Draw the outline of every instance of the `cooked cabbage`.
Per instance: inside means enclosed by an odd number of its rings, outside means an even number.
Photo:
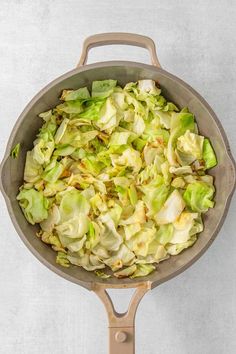
[[[97,276],[106,279],[113,275],[118,278],[146,276],[156,269],[158,263],[173,255],[178,254],[197,240],[197,234],[203,230],[201,215],[214,206],[214,191],[213,178],[205,171],[218,163],[209,139],[198,134],[194,115],[185,108],[179,111],[178,107],[161,96],[161,90],[153,80],[149,79],[127,84],[124,88],[118,86],[116,80],[93,81],[91,94],[86,86],[75,90],[63,90],[60,104],[50,110],[39,115],[45,121],[34,142],[33,150],[27,151],[24,172],[24,182],[20,189],[17,199],[28,222],[32,224],[39,224],[41,230],[36,234],[58,254],[54,261],[65,268],[73,265],[81,267],[88,271],[94,271]],[[19,149],[17,145],[11,155],[16,158]]]

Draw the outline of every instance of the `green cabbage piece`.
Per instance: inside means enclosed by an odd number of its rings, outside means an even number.
[[[55,228],[63,246],[67,247],[70,251],[74,252],[78,252],[82,248],[86,241],[85,235],[89,230],[90,220],[88,216],[90,208],[90,205],[87,200],[79,191],[75,190],[69,190],[63,194],[60,204],[59,208],[60,216],[60,220]]]
[[[173,244],[174,245],[170,244],[167,247],[167,252],[171,255],[177,255],[185,249],[190,247],[191,246],[196,242],[197,238],[196,236],[192,236],[189,240],[183,243]]]
[[[44,196],[49,197],[55,196],[58,192],[61,192],[66,189],[67,186],[65,182],[61,180],[59,180],[53,183],[46,183],[45,186],[44,190],[41,192],[43,192]]]
[[[179,150],[176,147],[175,152],[176,158],[178,163],[182,166],[186,166],[191,167],[187,165],[191,165],[196,159],[195,156],[192,155]]]
[[[217,165],[217,161],[216,156],[213,149],[211,144],[209,140],[210,139],[205,138],[204,140],[203,147],[203,159],[205,163],[205,169],[209,169],[214,167]]]
[[[128,266],[132,262],[135,257],[135,254],[124,244],[122,244],[118,250],[112,254],[112,256],[104,261],[105,264],[109,266],[112,270],[113,272],[118,270],[122,268],[124,266]]]
[[[55,144],[58,144],[62,138],[66,130],[68,123],[69,123],[69,119],[65,118],[64,118],[56,132],[55,136],[54,137]]]
[[[163,175],[165,185],[169,186],[171,181],[172,181],[172,177],[169,164],[168,161],[165,161],[165,162],[161,164],[161,171]]]
[[[123,116],[124,114],[124,110],[126,110],[128,106],[128,105],[125,100],[125,95],[122,89],[117,87],[114,90],[114,91],[111,96],[117,108],[120,115]]]
[[[171,186],[177,189],[180,188],[184,188],[185,186],[185,179],[184,181],[183,177],[177,177],[173,179],[171,183]]]
[[[141,151],[142,151],[146,144],[146,141],[140,138],[136,138],[133,142],[133,145],[136,150]]]
[[[192,228],[191,228],[189,233],[191,237],[192,236],[202,232],[204,228],[203,222],[200,213],[197,218],[194,219],[194,222]]]
[[[177,143],[178,138],[183,135],[187,131],[194,132],[195,128],[194,116],[190,113],[182,110],[180,113],[176,113],[172,115],[171,122],[170,133],[170,137],[168,141],[167,151],[166,156],[171,166],[176,166],[177,163],[176,158],[175,150]]]
[[[169,112],[157,111],[156,113],[159,118],[161,127],[165,128],[166,129],[170,129],[171,123],[171,114]]]
[[[160,90],[156,85],[154,81],[153,80],[149,80],[145,79],[146,80],[139,80],[137,86],[140,92],[143,92],[148,93],[154,95],[159,95],[161,91]]]
[[[19,156],[20,148],[20,143],[19,143],[15,145],[12,149],[10,153],[10,156],[15,159]]]
[[[70,263],[67,257],[66,253],[62,252],[58,252],[57,255],[56,259],[56,263],[64,267],[68,268],[70,265]]]
[[[153,272],[155,270],[155,266],[151,264],[138,264],[137,267],[136,271],[132,274],[130,278],[131,278],[134,279],[132,278],[142,277],[146,276]]]
[[[107,279],[111,277],[111,275],[109,274],[107,274],[101,271],[97,270],[94,271],[96,272],[94,272],[96,276],[97,276],[102,279]]]
[[[129,188],[128,189],[128,193],[131,205],[134,206],[136,205],[138,201],[138,197],[136,189],[134,185],[135,184],[131,184]]]
[[[85,145],[92,140],[98,135],[98,131],[96,130],[91,130],[83,132],[79,131],[77,127],[69,125],[66,129],[60,139],[60,144],[65,145],[70,145],[76,148],[79,148]]]
[[[114,276],[118,278],[125,278],[130,276],[137,270],[137,266],[134,264],[132,265],[114,273]]]
[[[119,122],[117,114],[117,110],[111,98],[107,98],[106,102],[104,104],[101,108],[99,116],[97,120],[96,121],[96,126],[102,131],[106,131],[109,133],[111,133],[114,129],[114,128],[118,126]]]
[[[39,223],[48,218],[48,211],[49,203],[48,198],[44,197],[42,193],[37,191],[34,189],[22,189],[18,195],[17,194],[17,199],[27,220],[33,225],[36,223]]]
[[[65,252],[65,250],[62,245],[57,235],[56,235],[51,232],[44,231],[43,233],[39,235],[39,236],[44,243],[51,245],[52,249],[56,251],[60,251]]]
[[[89,253],[87,253],[80,255],[77,253],[72,253],[68,255],[67,258],[69,261],[71,263],[75,265],[80,266],[87,270],[88,271],[92,271],[105,268],[105,265],[100,261],[99,257],[93,254]]]
[[[169,194],[170,190],[169,186],[167,186],[163,183],[164,184],[156,185],[151,183],[144,186],[142,188],[144,195],[142,199],[145,203],[148,209],[148,211],[147,215],[151,217],[155,216],[155,215],[161,208],[165,202]]]
[[[61,219],[63,221],[67,221],[75,217],[75,218],[82,214],[84,215],[88,215],[90,210],[90,205],[86,198],[78,191],[73,189],[64,193],[59,208]]]
[[[126,240],[128,240],[134,235],[141,230],[141,224],[139,223],[136,223],[132,224],[124,226],[124,229]]]
[[[187,205],[194,211],[203,213],[206,212],[209,208],[213,208],[214,206],[214,201],[212,200],[214,195],[214,190],[215,192],[214,186],[203,182],[196,182],[194,183],[190,183],[187,187],[183,195],[183,198]]]
[[[48,111],[40,113],[39,116],[41,118],[47,123],[47,122],[51,122],[49,121],[51,120],[53,115],[52,110],[48,110]]]
[[[54,152],[54,156],[68,156],[73,154],[76,149],[76,148],[67,144],[63,144],[65,145],[60,145],[56,146],[56,150]]]
[[[171,223],[177,220],[177,219],[185,208],[185,203],[181,195],[178,191],[177,189],[173,191],[165,202],[162,208],[157,212],[155,216],[155,220],[159,225]]]
[[[151,165],[154,161],[156,157],[159,152],[159,151],[158,147],[146,146],[145,147],[143,151],[144,158],[146,165]]]
[[[131,238],[126,243],[131,251],[133,251],[136,256],[139,256],[146,257],[148,253],[150,243],[154,240],[156,232],[156,230],[153,226],[153,228],[145,228],[141,230]]]
[[[146,221],[145,206],[143,201],[139,200],[135,206],[135,209],[133,214],[128,218],[124,220],[121,220],[120,224],[125,225],[129,225],[137,223],[143,224]]]
[[[96,176],[96,174],[97,176],[104,167],[104,163],[100,161],[99,162],[95,156],[89,156],[82,159],[81,160],[81,164],[77,167],[79,168],[81,172],[88,173],[90,173]]]
[[[134,120],[132,126],[132,132],[134,132],[137,136],[141,136],[143,133],[145,129],[145,124],[144,120],[140,114],[136,113],[134,116]]]
[[[99,225],[95,222],[90,222],[85,245],[86,247],[86,249],[90,249],[91,250],[95,248],[98,244],[100,240],[100,229]]]
[[[113,93],[115,86],[116,88],[117,81],[115,80],[105,80],[101,81],[93,81],[92,86],[92,97],[100,97],[105,98],[109,96]]]
[[[41,175],[43,171],[42,165],[36,161],[33,157],[33,153],[32,151],[28,151],[26,155],[26,158],[24,172],[24,180],[27,182],[35,183],[36,182],[39,180]]]
[[[156,240],[161,244],[165,246],[165,245],[169,243],[172,238],[173,234],[173,224],[164,224],[166,225],[161,225],[158,230],[156,234]]]
[[[139,152],[131,148],[127,148],[120,156],[115,154],[111,155],[110,155],[113,166],[123,166],[130,167],[132,168],[134,172],[138,172],[141,169],[142,165],[142,160]]]
[[[46,232],[51,233],[56,225],[60,222],[60,214],[59,209],[57,205],[53,204],[51,208],[49,209],[48,213],[48,217],[41,222],[40,225],[41,229]]]
[[[76,90],[63,90],[61,98],[61,100],[68,101],[82,100],[86,100],[90,98],[90,94],[88,89],[86,88],[88,87],[84,87]]]
[[[79,100],[75,101],[67,101],[57,106],[57,110],[59,114],[63,114],[65,113],[69,115],[70,114],[78,114],[82,112],[83,112],[83,103]]]
[[[48,182],[51,183],[52,183],[56,182],[62,173],[64,168],[62,164],[60,163],[55,159],[53,159],[46,167],[44,170],[44,172],[42,175],[43,179]]]
[[[128,132],[114,132],[111,136],[109,145],[112,146],[121,145],[125,145],[127,144],[130,137],[132,136],[136,137],[136,135],[131,132],[127,131]]]
[[[103,99],[94,99],[89,101],[85,104],[85,108],[83,111],[79,112],[79,117],[83,118],[85,120],[91,120],[89,121],[97,120],[100,116],[100,112],[105,102],[105,100]]]
[[[194,219],[198,218],[198,214],[196,213],[183,212],[178,219],[178,220],[173,223],[174,227],[173,233],[172,237],[170,241],[173,244],[183,243],[188,241],[191,235],[190,234],[190,229],[191,231],[194,225]]]
[[[187,174],[192,174],[193,172],[191,167],[189,166],[184,166],[176,167],[172,166],[169,168],[169,172],[176,175],[177,176]]]
[[[203,147],[204,137],[194,133],[192,133],[188,130],[187,130],[184,135],[180,136],[177,141],[177,146],[178,150],[186,154],[189,154],[197,159],[201,159],[202,157],[202,153]]]
[[[55,117],[51,116],[51,119],[46,122],[41,128],[36,140],[34,142],[34,147],[32,151],[33,157],[39,164],[49,163],[55,146],[54,137],[55,132],[57,128],[55,121]]]
[[[116,230],[115,223],[110,214],[106,212],[106,214],[100,216],[101,223],[100,225],[101,229],[100,238],[100,242],[101,246],[110,251],[117,251],[122,243],[123,239],[121,234]]]

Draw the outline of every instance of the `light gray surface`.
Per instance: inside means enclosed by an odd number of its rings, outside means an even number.
[[[232,151],[236,156],[236,109],[235,103],[236,81],[236,37],[236,3],[232,1],[198,1],[196,5],[187,0],[177,1],[100,1],[83,0],[79,1],[10,1],[2,0],[0,12],[1,121],[0,152],[2,158],[8,137],[18,115],[34,94],[50,81],[73,67],[78,60],[83,39],[93,33],[111,31],[129,31],[148,35],[156,41],[160,62],[164,68],[185,80],[203,95],[218,115],[229,138]],[[107,346],[106,315],[102,305],[94,294],[64,280],[47,270],[32,256],[19,239],[10,222],[2,196],[0,196],[0,339],[1,352],[5,354],[52,354],[105,354]],[[226,221],[218,237],[206,254],[193,266],[183,274],[155,289],[144,297],[138,310],[136,337],[137,354],[212,354],[232,354],[236,352],[236,252],[235,229],[236,199],[234,198]],[[89,61],[112,59],[126,59],[148,62],[148,55],[144,50],[125,47],[109,47],[92,50]],[[126,297],[122,292],[121,296],[113,295],[120,308],[125,309]]]

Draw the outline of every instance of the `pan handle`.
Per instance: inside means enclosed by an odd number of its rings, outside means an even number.
[[[101,300],[106,308],[108,317],[109,325],[109,354],[135,354],[135,315],[140,301],[147,291],[150,290],[151,286],[150,282],[143,282],[136,285],[136,290],[130,302],[127,312],[123,313],[117,313],[115,309],[112,301],[109,295],[106,290],[107,288],[106,284],[98,283],[94,284],[93,290]]]
[[[113,33],[103,33],[90,36],[84,40],[81,56],[79,62],[77,66],[78,67],[85,65],[87,61],[88,55],[89,50],[92,48],[107,45],[127,45],[136,46],[144,48],[148,50],[151,58],[151,63],[157,67],[161,68],[161,66],[157,57],[155,45],[154,41],[149,37],[137,34],[129,33],[115,32]]]

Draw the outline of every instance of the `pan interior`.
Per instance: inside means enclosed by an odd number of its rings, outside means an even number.
[[[55,80],[39,93],[28,105],[17,122],[9,141],[6,156],[13,145],[21,141],[22,147],[20,157],[15,160],[8,158],[4,160],[2,175],[2,182],[10,215],[19,234],[30,250],[47,266],[52,270],[67,279],[90,289],[93,282],[105,282],[110,286],[128,286],[146,280],[151,281],[153,287],[177,274],[192,264],[198,258],[214,239],[225,217],[228,206],[229,196],[232,191],[234,183],[234,165],[227,151],[228,147],[224,133],[211,109],[200,96],[187,85],[177,78],[161,69],[149,65],[127,62],[107,62],[87,66],[70,72]],[[22,213],[16,200],[19,187],[22,183],[26,151],[31,149],[33,141],[42,122],[37,116],[40,112],[45,111],[58,104],[61,91],[66,88],[74,89],[85,86],[91,87],[91,81],[109,79],[117,79],[122,86],[128,82],[143,79],[152,79],[159,82],[164,95],[180,107],[188,106],[191,112],[195,114],[200,133],[210,138],[218,159],[218,165],[210,172],[215,178],[216,194],[215,198],[216,204],[215,208],[209,211],[204,218],[204,231],[199,235],[198,240],[194,245],[177,256],[173,256],[158,265],[157,270],[146,278],[120,280],[112,278],[105,281],[97,277],[92,273],[75,266],[64,268],[56,264],[55,260],[56,256],[55,252],[36,237],[37,226],[29,225]]]

